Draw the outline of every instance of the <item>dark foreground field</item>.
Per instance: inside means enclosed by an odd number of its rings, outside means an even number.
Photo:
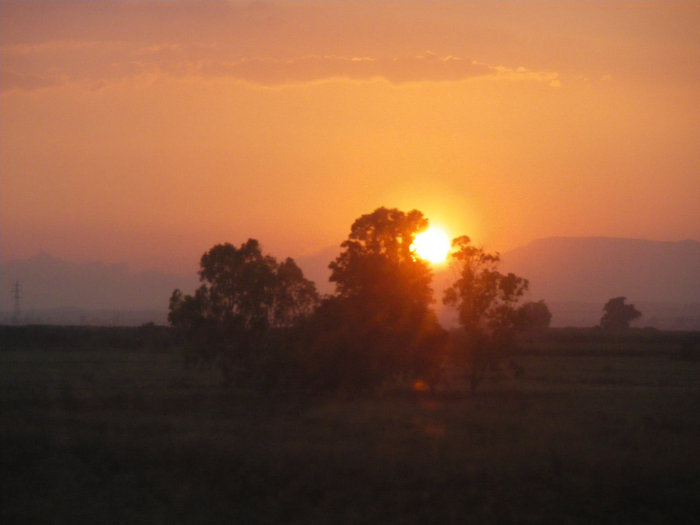
[[[188,369],[166,344],[160,349],[102,349],[85,346],[78,350],[33,348],[0,351],[0,523],[696,523],[700,512],[700,362],[675,360],[661,354],[639,352],[621,357],[598,355],[534,356],[519,358],[525,376],[486,385],[477,398],[469,398],[457,383],[434,398],[407,390],[388,390],[381,398],[298,403],[277,399],[263,400],[220,388],[215,374]]]

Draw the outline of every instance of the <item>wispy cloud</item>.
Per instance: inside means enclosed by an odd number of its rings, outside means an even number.
[[[281,85],[314,82],[339,78],[362,81],[377,78],[382,78],[394,83],[457,81],[492,74],[493,68],[475,61],[456,57],[439,57],[430,52],[420,56],[388,59],[366,57],[310,56],[287,60],[255,59],[245,59],[235,62],[214,64],[210,67],[205,67],[208,73],[220,74],[261,85]]]
[[[0,87],[2,91],[37,89],[71,83],[81,83],[93,87],[146,75],[152,76],[216,78],[227,78],[262,86],[278,86],[310,83],[341,79],[360,81],[383,79],[396,84],[415,82],[453,82],[488,76],[518,80],[538,80],[554,85],[558,82],[556,73],[531,71],[521,68],[515,70],[486,64],[470,59],[457,56],[442,56],[429,52],[416,56],[387,58],[363,56],[306,56],[288,59],[270,58],[229,58],[224,51],[213,45],[198,45],[160,44],[138,45],[122,42],[84,42],[64,41],[29,45],[10,45],[0,48],[3,69]]]
[[[562,85],[559,73],[550,71],[534,71],[521,66],[514,69],[501,66],[498,66],[494,68],[497,72],[499,77],[501,78],[520,81],[528,80],[546,83],[551,87],[558,88]]]
[[[4,92],[14,90],[28,91],[55,86],[59,84],[58,79],[48,77],[3,70],[0,76],[0,91]]]

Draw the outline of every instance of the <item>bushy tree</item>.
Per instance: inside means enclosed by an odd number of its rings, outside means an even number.
[[[629,328],[630,322],[638,318],[642,315],[632,304],[626,304],[626,297],[616,297],[610,299],[604,306],[604,314],[601,319],[600,325],[603,329],[610,330],[624,330]]]
[[[430,376],[441,359],[439,349],[444,334],[430,305],[432,301],[431,279],[433,274],[426,262],[416,257],[411,248],[416,234],[427,228],[428,222],[418,210],[407,212],[382,207],[360,217],[352,224],[348,239],[342,243],[340,255],[328,265],[332,271],[330,279],[336,286],[336,293],[320,309],[318,319],[325,347],[334,355],[335,362],[342,363],[345,381],[354,383],[346,386],[371,387],[397,375]]]
[[[189,346],[195,359],[218,357],[226,367],[238,360],[249,358],[253,352],[263,350],[271,330],[288,328],[312,313],[319,300],[314,283],[304,278],[301,270],[290,257],[279,264],[273,256],[263,254],[257,240],[250,239],[237,248],[229,243],[216,245],[201,257],[199,274],[202,284],[193,295],[185,295],[179,290],[175,290],[170,299],[168,320]]]
[[[348,239],[341,244],[342,252],[329,266],[332,271],[330,279],[336,286],[336,294],[343,298],[358,297],[368,300],[379,298],[385,301],[394,299],[425,307],[432,301],[432,291],[430,287],[432,276],[430,268],[426,262],[416,257],[411,248],[416,235],[427,228],[429,222],[418,209],[406,213],[399,210],[381,207],[369,214],[363,215],[353,222]]]
[[[523,327],[523,316],[518,304],[528,288],[528,281],[512,273],[504,274],[498,271],[499,255],[486,253],[482,248],[472,245],[468,236],[461,236],[452,241],[451,261],[458,267],[459,276],[455,283],[444,292],[443,302],[447,305],[456,308],[459,322],[464,330],[460,354],[469,370],[470,388],[473,394],[490,368],[495,367],[499,359],[512,349],[516,332]]]
[[[522,329],[531,333],[540,333],[546,330],[550,326],[552,315],[545,301],[541,300],[536,302],[529,301],[521,305],[518,310],[519,322]]]

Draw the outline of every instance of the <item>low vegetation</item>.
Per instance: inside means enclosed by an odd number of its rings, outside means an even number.
[[[2,523],[93,523],[97,522],[242,523],[691,523],[700,510],[699,449],[700,362],[670,358],[683,348],[683,338],[672,333],[631,332],[627,338],[599,330],[553,331],[515,361],[522,373],[516,378],[507,364],[484,379],[479,396],[470,396],[464,370],[454,368],[435,394],[413,389],[409,382],[389,385],[378,395],[306,401],[281,397],[266,398],[221,383],[217,368],[185,366],[177,350],[146,339],[147,330],[50,327],[3,327],[0,331],[0,482]],[[52,333],[54,343],[39,349],[27,333]],[[143,341],[131,349],[118,346],[126,339]],[[567,349],[585,346],[585,355]],[[104,347],[82,343],[91,339]]]

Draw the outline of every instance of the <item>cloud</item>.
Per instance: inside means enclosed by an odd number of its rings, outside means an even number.
[[[26,74],[3,70],[0,76],[0,92],[13,91],[11,90],[31,91],[43,88],[55,86],[60,84],[59,80],[55,78],[48,78],[30,74]]]
[[[487,76],[517,80],[531,80],[544,81],[554,87],[559,83],[556,73],[539,73],[520,68],[513,70],[499,66],[493,66],[458,56],[439,56],[430,52],[416,56],[388,58],[384,57],[319,55],[298,57],[289,59],[269,58],[229,57],[230,51],[211,44],[171,44],[167,43],[142,45],[122,42],[49,42],[37,45],[13,45],[0,48],[3,66],[1,90],[29,90],[69,83],[81,83],[92,87],[144,76],[155,76],[213,78],[226,78],[268,87],[312,83],[340,79],[367,81],[380,78],[396,84],[415,82],[453,82]]]
[[[227,76],[252,83],[267,86],[316,82],[338,78],[363,81],[378,78],[382,78],[394,83],[434,81],[458,81],[477,76],[487,75],[493,72],[491,67],[474,61],[453,57],[440,58],[433,54],[428,53],[422,56],[386,59],[367,57],[310,56],[286,60],[264,59],[244,59],[234,62],[210,64],[204,64],[202,69],[206,73]]]
[[[562,85],[561,78],[557,72],[547,71],[540,71],[530,70],[521,66],[514,69],[501,66],[493,68],[498,72],[498,76],[504,79],[520,81],[528,80],[545,83],[554,88],[560,88]]]

